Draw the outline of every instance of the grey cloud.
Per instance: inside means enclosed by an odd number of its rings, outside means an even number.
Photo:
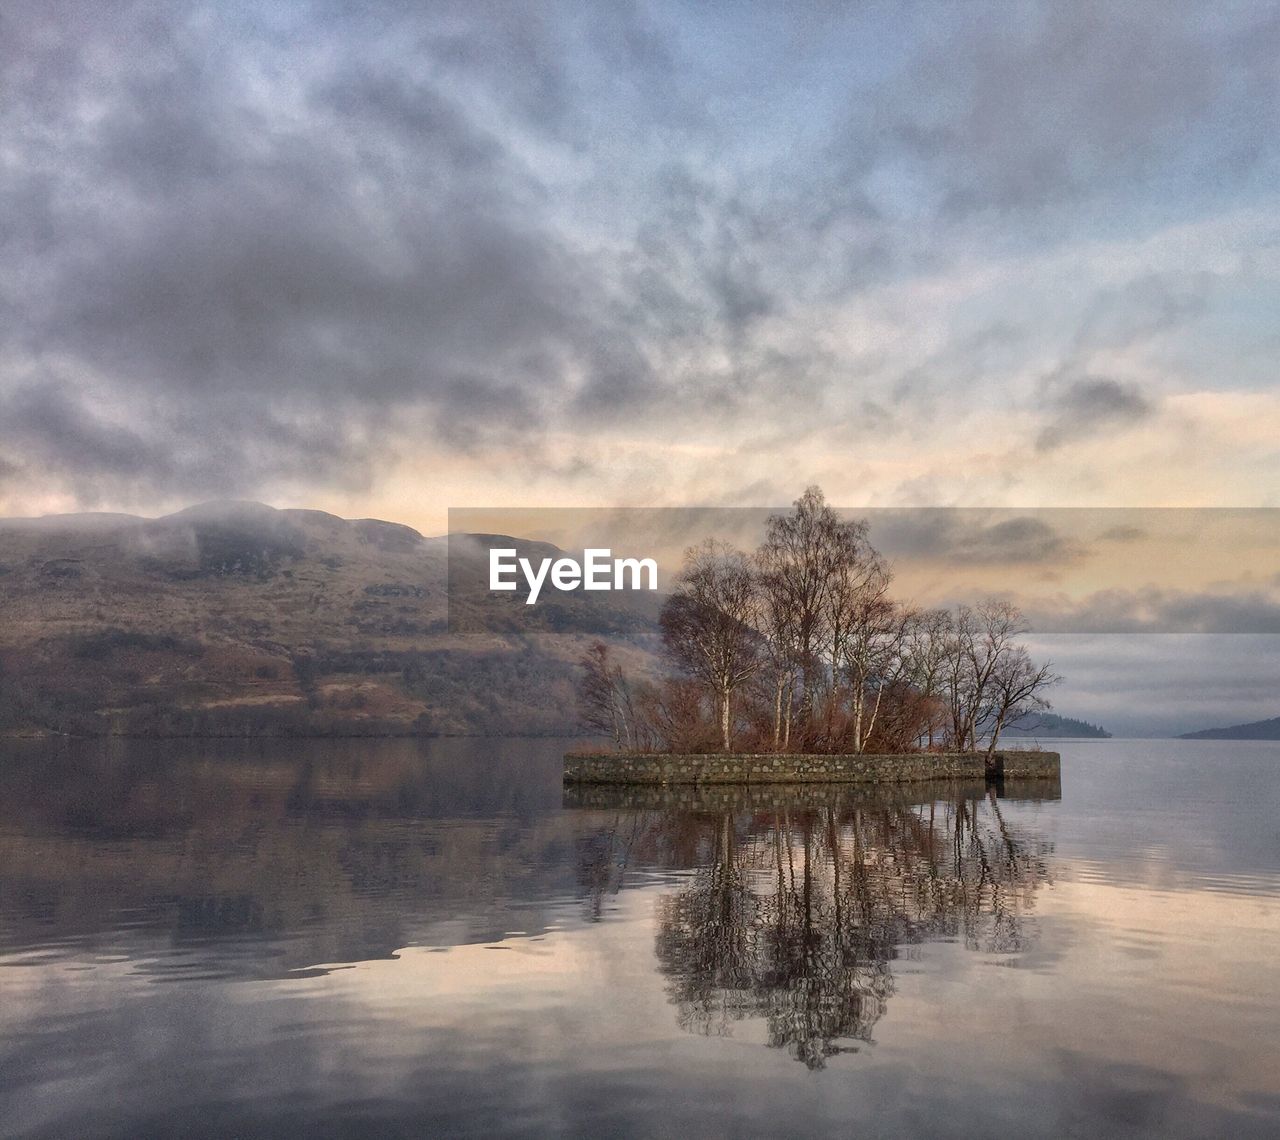
[[[32,385],[17,390],[6,397],[0,407],[5,433],[25,446],[29,454],[36,454],[55,464],[73,462],[85,473],[99,471],[107,475],[131,476],[154,469],[161,477],[170,476],[168,451],[130,429],[111,424],[92,415],[66,388],[49,385]]]
[[[310,92],[309,105],[320,114],[331,116],[329,123],[341,132],[368,132],[349,140],[361,149],[360,159],[384,173],[387,164],[408,158],[400,146],[425,148],[431,165],[414,173],[425,175],[430,182],[420,190],[447,190],[449,183],[467,179],[468,193],[484,193],[487,181],[500,171],[507,157],[497,139],[471,125],[458,102],[418,76],[403,70],[372,74],[363,67],[348,63]]]
[[[678,322],[676,331],[709,333],[711,322],[719,322],[731,336],[742,332],[751,322],[774,311],[778,303],[765,282],[766,272],[760,253],[771,246],[775,227],[745,195],[719,190],[685,164],[670,164],[661,171],[654,188],[655,212],[640,229],[637,245],[637,270],[646,286],[662,285],[668,292],[668,306]],[[654,314],[661,318],[665,307],[659,307]]]
[[[623,421],[644,407],[660,387],[660,383],[649,361],[637,344],[628,338],[620,337],[613,341],[604,340],[594,345],[589,357],[591,364],[589,380],[574,396],[574,407],[576,411],[597,422]]]
[[[1152,587],[1139,590],[1110,589],[1096,592],[1079,603],[1027,602],[1026,610],[1035,630],[1048,633],[1118,633],[1269,634],[1280,633],[1280,599],[1259,590],[1242,590],[1232,593],[1175,590]]]
[[[176,45],[164,22],[142,22],[155,40],[130,45],[103,33],[115,73],[66,64],[70,90],[101,105],[91,134],[70,128],[75,106],[38,99],[37,76],[8,114],[29,137],[52,140],[27,149],[28,171],[5,187],[10,204],[33,204],[32,180],[43,178],[54,191],[42,213],[18,220],[18,232],[61,234],[51,250],[47,239],[8,244],[4,262],[26,293],[5,297],[14,314],[6,347],[38,375],[47,356],[96,375],[94,388],[119,413],[106,422],[65,385],[41,403],[14,390],[15,413],[0,425],[0,439],[37,449],[50,468],[99,473],[121,485],[166,482],[178,471],[215,493],[299,470],[287,430],[312,422],[308,464],[323,481],[349,482],[356,438],[376,436],[398,412],[435,408],[440,446],[449,446],[464,419],[469,440],[518,423],[526,436],[540,431],[542,403],[562,387],[569,362],[589,355],[581,330],[593,320],[589,271],[539,215],[540,187],[495,139],[472,123],[456,101],[408,72],[384,68],[354,50],[335,74],[301,75],[307,115],[277,117],[216,63],[223,42]],[[166,430],[188,413],[201,422],[197,447],[185,433]],[[317,420],[351,429],[318,429]]]
[[[937,415],[938,407],[936,397],[940,389],[950,386],[962,388],[981,384],[984,378],[1009,366],[1026,347],[1029,341],[1029,331],[1005,319],[998,319],[968,335],[947,343],[922,363],[898,375],[891,388],[891,401],[902,415],[914,425]]]
[[[245,123],[227,149],[216,183],[193,177],[142,189],[123,216],[103,209],[96,242],[75,263],[46,325],[47,336],[65,336],[80,353],[128,378],[163,384],[252,388],[352,391],[368,402],[431,394],[435,380],[470,368],[494,369],[508,362],[507,354],[566,337],[571,322],[564,305],[577,292],[572,261],[549,236],[521,220],[518,197],[496,189],[517,181],[501,161],[496,147],[466,125],[458,111],[431,92],[413,91],[421,117],[409,142],[402,137],[412,95],[394,102],[383,85],[345,88],[336,112],[293,135],[262,139]],[[151,103],[119,109],[133,120],[150,115]],[[165,111],[158,129],[169,134],[172,112]],[[150,135],[155,123],[133,123],[133,128]]]
[[[1280,639],[1270,635],[1155,634],[1118,636],[1114,634],[1036,634],[1029,646],[1038,659],[1051,658],[1065,679],[1054,695],[1055,706],[1065,713],[1095,720],[1117,734],[1166,736],[1211,727],[1250,722],[1275,715],[1275,694],[1280,683]]]
[[[0,449],[94,485],[94,494],[264,494],[272,480],[304,472],[318,484],[370,480],[382,456],[404,446],[539,451],[544,440],[608,428],[751,435],[757,474],[775,449],[828,432],[845,444],[946,416],[938,389],[996,382],[1039,349],[1015,316],[954,337],[913,368],[873,341],[850,350],[774,332],[790,320],[911,272],[946,272],[968,249],[1092,232],[1099,210],[1054,214],[1063,203],[1117,192],[1130,209],[1151,186],[1198,185],[1206,161],[1232,185],[1269,161],[1278,20],[1130,6],[1028,6],[1014,21],[1000,4],[936,10],[936,39],[917,34],[869,80],[818,63],[833,42],[857,51],[869,12],[831,10],[799,34],[781,19],[776,43],[718,35],[735,15],[612,5],[445,0],[421,7],[381,1],[179,10],[156,1],[50,2],[15,7],[0,27],[0,113],[9,163],[0,169],[0,209],[10,225],[0,244],[0,390],[21,413],[0,425]],[[1089,372],[1088,353],[1192,320],[1207,283],[1152,281],[1096,305],[1055,383],[1042,448],[1143,417],[1144,396]],[[1051,540],[1028,532],[995,537],[1015,557],[1052,557]],[[58,389],[38,415],[23,391],[35,378]],[[913,312],[876,313],[907,330]]]
[[[1251,38],[1275,42],[1280,22],[1272,11],[1221,13],[1221,20],[1205,19],[1203,9],[1191,4],[1093,3],[1025,5],[1012,14],[1005,5],[968,5],[956,11],[953,31],[872,109],[882,145],[849,158],[861,174],[890,159],[915,161],[936,183],[944,211],[957,218],[981,211],[1025,211],[1100,195],[1120,181],[1154,188],[1164,179],[1199,176],[1208,162],[1217,173],[1243,174],[1254,166],[1275,123],[1276,72],[1259,53],[1240,49]],[[1220,128],[1204,141],[1205,152],[1186,147],[1188,133],[1211,122]],[[867,134],[866,112],[857,109],[848,145],[860,144]],[[930,77],[925,92],[916,87],[920,74]]]
[[[475,100],[497,108],[508,121],[543,141],[585,156],[621,130],[630,130],[632,139],[655,127],[678,135],[708,127],[710,121],[697,94],[686,91],[685,76],[691,70],[663,25],[645,3],[623,0],[605,5],[584,5],[565,0],[536,0],[516,6],[499,0],[435,0],[429,5],[406,5],[396,0],[323,0],[313,9],[316,24],[334,28],[343,45],[376,42],[390,55],[403,55],[407,48],[429,63],[430,75],[466,101]]]
[[[1045,379],[1040,391],[1048,417],[1035,438],[1036,451],[1047,452],[1071,443],[1129,427],[1148,419],[1156,412],[1156,402],[1135,384],[1094,373],[1095,362],[1107,353],[1127,350],[1154,340],[1166,333],[1180,334],[1206,310],[1214,282],[1202,272],[1188,279],[1169,275],[1144,275],[1119,286],[1099,291],[1085,309],[1060,365]]]
[[[1212,282],[1208,275],[1201,273],[1185,279],[1147,275],[1116,288],[1100,291],[1085,311],[1076,334],[1073,351],[1076,355],[1102,349],[1122,349],[1170,330],[1182,328],[1205,311]]]
[[[1072,383],[1050,404],[1050,420],[1036,437],[1036,448],[1041,451],[1050,451],[1074,441],[1132,425],[1150,417],[1155,409],[1153,403],[1134,386],[1106,378],[1083,378]]]
[[[1043,519],[1028,515],[992,519],[991,512],[975,509],[925,509],[875,512],[872,517],[874,539],[889,556],[913,559],[944,560],[957,564],[1040,564],[1057,565],[1083,556],[1085,551],[1076,541],[1062,534]]]
[[[1149,537],[1148,532],[1142,528],[1130,525],[1120,525],[1109,528],[1100,534],[1099,538],[1105,541],[1124,543],[1136,542]]]
[[[251,494],[274,477],[286,476],[309,481],[327,481],[353,490],[366,488],[372,475],[368,451],[342,421],[321,422],[275,414],[264,420],[262,410],[237,402],[193,408],[179,405],[157,410],[136,423],[123,422],[65,384],[50,379],[0,394],[0,435],[27,461],[22,471],[46,486],[63,482],[88,509],[114,500],[120,487],[146,485],[188,497]]]
[[[6,132],[22,141],[20,161],[0,174],[0,201],[17,223],[0,256],[10,288],[0,285],[1,347],[21,363],[17,377],[43,376],[56,358],[60,375],[89,375],[94,395],[62,388],[66,424],[92,425],[97,447],[78,447],[77,434],[23,429],[22,446],[38,446],[49,469],[85,471],[98,456],[104,481],[148,495],[158,484],[207,493],[241,493],[299,468],[281,425],[325,424],[309,452],[317,480],[342,484],[367,471],[409,425],[435,427],[430,445],[473,451],[487,445],[535,454],[546,427],[569,418],[575,428],[644,418],[679,394],[697,404],[702,394],[656,366],[652,346],[683,320],[714,344],[747,326],[772,307],[753,255],[752,216],[722,199],[659,216],[672,235],[638,243],[635,275],[580,241],[531,149],[565,146],[580,152],[616,129],[616,115],[678,134],[707,119],[683,91],[675,51],[642,7],[447,3],[426,9],[338,3],[278,13],[215,11],[190,21],[141,1],[113,6],[108,20],[91,5],[53,4],[8,20],[22,48],[6,75]],[[203,424],[198,447],[172,425],[189,413]],[[0,446],[18,441],[17,421],[0,425]],[[700,244],[689,227],[703,222],[719,235]],[[298,37],[316,36],[314,50],[297,51]],[[93,405],[110,405],[113,415],[99,422]],[[744,349],[742,376],[755,367]]]

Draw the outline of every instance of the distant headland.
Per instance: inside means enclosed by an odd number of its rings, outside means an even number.
[[[1191,740],[1280,741],[1280,717],[1225,727],[1214,728],[1183,734],[1178,739]]]

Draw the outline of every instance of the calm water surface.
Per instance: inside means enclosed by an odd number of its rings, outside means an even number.
[[[587,1136],[1280,1136],[1280,745],[1107,740],[1065,745],[1059,784],[937,785],[878,793],[845,789],[657,795],[564,794],[559,778],[562,741],[365,742],[7,746],[0,758],[0,1135],[21,1137],[582,1135]]]

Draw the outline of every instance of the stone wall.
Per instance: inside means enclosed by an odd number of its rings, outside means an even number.
[[[600,753],[566,754],[564,776],[567,783],[668,785],[675,784],[834,783],[854,782],[895,783],[911,781],[1001,778],[1059,778],[1061,757],[1054,751],[1001,751],[992,756],[993,769],[988,772],[985,753],[929,753],[882,755],[760,754],[713,754],[709,755]]]
[[[999,799],[1037,802],[1061,800],[1061,784],[1057,778],[1018,778],[992,783],[982,780],[923,780],[889,783],[766,783],[672,784],[566,783],[563,792],[563,807],[595,811],[679,811],[717,814],[798,811],[833,808],[839,811],[861,808],[869,810],[943,802],[983,800],[995,789]]]

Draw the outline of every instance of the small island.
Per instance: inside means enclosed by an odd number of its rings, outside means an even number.
[[[580,661],[579,712],[585,727],[612,739],[613,750],[566,754],[564,778],[570,784],[796,784],[1059,777],[1058,752],[1000,749],[1001,734],[1049,709],[1045,691],[1060,679],[1047,664],[1035,664],[1020,639],[1030,630],[1017,607],[994,597],[952,610],[918,608],[890,598],[891,569],[870,542],[867,522],[842,519],[811,486],[786,514],[772,515],[760,547],[751,555],[712,538],[689,550],[660,616],[661,639],[669,674],[634,679],[605,642],[595,642]]]

